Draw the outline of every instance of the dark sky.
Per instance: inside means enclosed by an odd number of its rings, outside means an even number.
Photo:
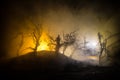
[[[89,15],[89,11],[91,10],[95,13],[93,14],[97,14],[97,17],[100,22],[104,21],[105,18],[105,22],[106,21],[112,18],[113,16],[114,20],[114,21],[116,32],[119,32],[120,20],[120,6],[119,2],[112,0],[114,1],[108,0],[11,0],[7,1],[3,0],[4,1],[0,1],[0,15],[2,20],[1,21],[0,32],[1,40],[0,38],[1,46],[1,51],[4,51],[4,46],[8,40],[9,32],[11,28],[13,28],[14,27],[8,25],[13,23],[11,22],[13,21],[17,21],[16,25],[17,24],[19,24],[23,25],[23,23],[22,22],[27,18],[25,17],[32,16],[36,18],[39,15],[43,17],[47,15],[50,10],[51,12],[51,10],[57,13],[59,12],[57,12],[60,8],[60,12],[58,13],[64,13],[65,8],[69,9],[69,13],[73,15],[73,18],[80,15],[80,10],[85,9],[86,11],[85,13]],[[18,25],[16,28],[17,29],[19,29]],[[88,8],[88,12],[87,10]]]
[[[7,24],[8,19],[11,19],[13,17],[20,16],[20,17],[24,15],[19,15],[19,12],[23,12],[28,15],[31,16],[35,15],[37,14],[36,7],[37,6],[39,6],[38,9],[39,10],[41,11],[41,15],[44,15],[45,14],[47,10],[52,9],[56,10],[60,8],[61,7],[64,11],[64,6],[67,6],[71,11],[71,13],[75,14],[73,15],[78,15],[79,13],[78,11],[83,8],[85,7],[86,8],[91,8],[98,14],[104,16],[108,19],[112,17],[112,16],[116,16],[117,15],[119,17],[120,9],[119,2],[112,0],[114,1],[108,0],[24,0],[26,1],[22,0],[14,0],[6,1],[4,0],[0,2],[1,6],[0,8],[1,10],[1,14],[2,22],[4,25]],[[101,19],[101,18],[102,17],[98,18]],[[117,19],[119,20],[119,18]]]

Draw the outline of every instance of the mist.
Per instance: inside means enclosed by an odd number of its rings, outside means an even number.
[[[112,4],[108,2],[96,1],[91,1],[93,2],[83,0],[79,1],[79,0],[72,1],[74,0],[50,0],[52,1],[45,0],[41,0],[39,1],[20,1],[10,2],[8,6],[5,6],[5,13],[3,17],[5,16],[5,17],[1,33],[4,36],[2,40],[2,46],[1,51],[6,51],[3,53],[6,53],[6,57],[16,57],[16,52],[19,47],[16,46],[19,44],[20,44],[21,36],[16,36],[17,34],[22,33],[24,34],[24,44],[20,51],[21,55],[22,55],[32,51],[30,50],[23,50],[27,48],[27,47],[34,46],[34,45],[32,42],[30,35],[33,29],[34,24],[41,24],[43,28],[43,32],[44,32],[47,34],[51,35],[55,38],[58,34],[63,35],[63,33],[68,33],[74,31],[76,31],[77,38],[78,42],[76,43],[81,43],[84,41],[84,37],[86,37],[86,39],[88,42],[93,41],[97,43],[98,37],[97,38],[97,33],[100,32],[105,35],[108,33],[106,32],[114,33],[118,32],[119,26],[118,20],[120,16],[118,15],[119,13],[119,8],[118,10],[117,5],[114,7],[112,7]],[[72,58],[81,61],[89,61],[89,59],[94,59],[93,64],[98,64],[98,56],[94,57],[96,58],[91,58],[90,56],[86,56],[83,52],[78,49],[74,52]],[[73,50],[74,45],[69,47],[68,47],[65,53],[65,55],[69,57]]]

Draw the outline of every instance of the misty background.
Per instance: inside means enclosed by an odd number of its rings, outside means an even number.
[[[2,24],[0,28],[0,37],[1,35],[0,42],[1,46],[0,47],[0,56],[15,57],[16,55],[17,45],[18,45],[21,38],[20,36],[17,36],[17,38],[15,38],[17,34],[23,32],[25,37],[24,43],[25,43],[22,48],[23,49],[30,46],[33,46],[33,44],[29,36],[33,29],[34,24],[41,24],[43,28],[43,32],[44,32],[53,36],[54,37],[55,37],[59,34],[61,35],[64,33],[68,33],[77,30],[77,34],[76,34],[79,41],[83,42],[83,38],[86,37],[87,40],[90,41],[97,41],[97,33],[100,32],[106,35],[107,33],[105,32],[109,32],[114,33],[119,32],[119,28],[120,22],[119,24],[120,14],[120,9],[119,4],[118,2],[114,2],[107,0],[81,0],[32,0],[24,1],[19,0],[15,1],[5,1],[1,2],[1,6],[0,8],[1,10],[1,14]],[[65,54],[68,56],[69,56],[71,48],[69,50],[69,47]],[[24,52],[21,52],[21,54],[24,54],[31,51],[28,50]],[[77,54],[76,57],[78,56]]]

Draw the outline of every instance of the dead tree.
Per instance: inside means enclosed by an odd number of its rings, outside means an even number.
[[[98,36],[100,48],[100,51],[99,60],[103,52],[103,44],[102,39],[103,37],[100,32],[98,32]]]
[[[60,35],[57,36],[55,40],[52,38],[54,37],[52,37],[49,35],[48,35],[50,39],[51,44],[50,42],[49,45],[50,46],[51,45],[55,45],[55,51],[58,55],[59,51],[59,50],[62,46],[63,48],[63,55],[67,47],[73,44],[74,44],[74,43],[76,40],[75,32],[76,31],[72,32],[68,34],[63,34],[63,39],[62,41]]]
[[[60,35],[57,36],[55,42],[56,40],[56,45],[55,52],[58,53],[59,53],[59,50],[61,46],[60,42],[61,40]]]
[[[103,35],[100,34],[102,33],[98,32],[98,36],[100,47],[99,61],[99,64],[101,62],[101,58],[104,51],[106,53],[104,54],[108,57],[106,58],[110,58],[110,54],[109,56],[110,51],[107,49],[110,47],[116,43],[116,42],[111,44],[107,46],[107,43],[109,39],[119,35],[119,33],[112,34],[111,36],[111,33],[108,37],[104,38],[103,39]],[[117,40],[117,42],[118,42],[118,41]]]
[[[59,34],[54,40],[52,36],[48,35],[49,39],[50,39],[50,43],[48,45],[50,48],[52,44],[53,45],[55,46],[55,53],[58,54],[59,52],[60,47],[64,44],[61,43],[61,38]]]
[[[74,47],[74,49],[71,55],[69,56],[72,57],[75,51],[78,50],[83,50],[86,55],[87,48],[86,44],[87,46],[87,43],[90,43],[86,40],[86,36],[85,38],[84,36],[83,41],[82,43],[77,43],[81,41],[77,40],[76,41]],[[82,45],[82,46],[81,47],[81,45]]]
[[[63,41],[64,39],[63,48],[64,46],[63,50],[63,54],[64,54],[68,46],[73,45],[74,44],[76,40],[75,31],[68,34],[66,34],[64,35],[63,33]]]
[[[74,45],[73,46],[74,49],[73,50],[71,54],[70,53],[70,57],[72,57],[74,53],[78,48],[79,50],[79,44],[77,42],[79,41],[75,41]]]
[[[99,57],[99,65],[101,61],[101,58],[104,51],[106,55],[107,54],[107,50],[106,47],[107,43],[107,39],[104,39],[102,34],[99,32],[98,31],[98,36],[100,48]]]
[[[32,33],[31,34],[32,39],[35,46],[33,47],[35,48],[29,47],[29,48],[33,50],[34,56],[38,55],[37,54],[37,51],[38,47],[40,44],[40,38],[42,34],[42,26],[38,24],[39,25],[35,25],[34,23],[35,28],[34,28]]]

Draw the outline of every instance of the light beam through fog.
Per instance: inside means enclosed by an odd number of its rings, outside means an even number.
[[[117,32],[117,27],[115,22],[116,20],[116,16],[108,17],[110,16],[104,17],[106,16],[106,12],[105,14],[100,11],[97,12],[95,9],[100,7],[99,5],[97,6],[98,5],[95,6],[91,4],[79,8],[79,5],[78,8],[75,10],[70,7],[70,6],[62,4],[56,5],[56,4],[51,2],[51,3],[45,5],[40,2],[33,2],[35,3],[31,4],[28,3],[31,8],[30,10],[24,5],[21,6],[20,4],[18,5],[17,6],[18,9],[11,7],[11,13],[16,13],[16,15],[10,15],[11,17],[9,18],[7,24],[5,25],[10,27],[6,35],[10,35],[5,39],[12,39],[9,41],[7,40],[5,48],[7,49],[8,55],[10,57],[14,57],[16,56],[16,52],[19,48],[19,50],[20,55],[27,54],[25,53],[31,52],[30,47],[34,47],[33,39],[31,38],[31,34],[34,30],[35,25],[33,24],[42,24],[43,30],[42,34],[39,41],[40,45],[38,46],[37,51],[46,50],[51,51],[55,51],[55,46],[52,46],[52,48],[49,46],[50,40],[48,36],[48,34],[52,36],[54,40],[59,34],[61,38],[62,41],[64,32],[66,34],[76,30],[76,35],[77,39],[74,45],[68,46],[64,54],[65,55],[72,58],[73,59],[75,59],[79,61],[84,61],[89,62],[93,64],[98,64],[99,62],[100,47],[97,33],[100,32],[104,35],[108,32],[114,33]],[[19,46],[19,45],[21,42],[21,38],[18,34],[19,32],[24,34],[24,38],[23,41],[24,43],[20,48],[14,46]],[[63,47],[61,47],[59,52],[62,54],[63,52]],[[111,44],[112,40],[108,42],[108,45]],[[76,45],[77,43],[77,48],[75,47]],[[104,38],[106,37],[105,35]],[[9,49],[8,47],[9,45]]]

